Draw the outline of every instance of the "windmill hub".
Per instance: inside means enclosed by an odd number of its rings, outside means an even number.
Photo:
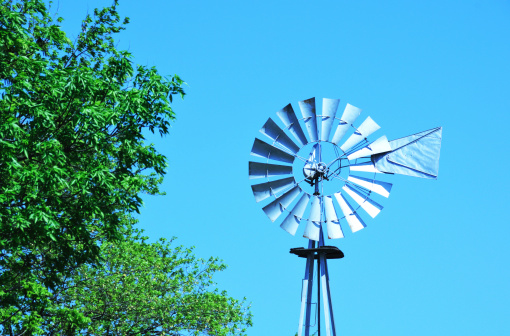
[[[305,177],[306,178],[312,180],[318,177],[319,173],[318,175],[317,166],[319,165],[315,162],[308,162],[304,165],[303,169],[303,173]]]
[[[311,180],[319,178],[320,176],[324,174],[327,169],[327,167],[325,163],[321,162],[320,163],[314,162],[307,162],[303,167],[303,173],[305,177],[306,178]]]
[[[322,179],[328,180],[327,176],[328,168],[327,164],[323,162],[317,162],[319,163],[312,161],[314,162],[308,162],[304,165],[303,169],[303,173],[308,183],[313,186],[316,185],[319,180],[324,180]]]
[[[327,165],[323,162],[319,162],[321,163],[318,163],[316,167],[316,171],[320,174],[324,174],[327,170]]]

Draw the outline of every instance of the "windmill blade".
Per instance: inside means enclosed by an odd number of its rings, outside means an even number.
[[[337,128],[331,141],[332,142],[338,145],[338,144],[350,128],[351,126],[360,114],[362,110],[354,106],[347,104],[342,116],[339,124]]]
[[[380,171],[379,171],[371,161],[370,162],[366,162],[357,164],[353,164],[349,166],[350,170],[352,171],[356,171],[374,173],[384,173]]]
[[[320,137],[321,141],[328,141],[332,126],[335,119],[336,114],[340,100],[341,99],[333,99],[323,98],[322,111],[321,135]]]
[[[282,213],[292,202],[296,197],[300,194],[301,190],[298,185],[294,187],[275,200],[264,207],[263,210],[273,223]]]
[[[352,182],[374,192],[387,198],[388,198],[393,184],[387,182],[370,179],[353,175],[348,176],[348,181]]]
[[[368,156],[385,152],[391,151],[392,149],[388,141],[386,136],[382,136],[370,144],[355,152],[347,156],[348,160],[353,160],[361,157]]]
[[[275,195],[284,191],[291,188],[292,186],[296,185],[295,181],[293,177],[290,177],[282,179],[254,185],[251,186],[256,202],[259,202],[271,196]]]
[[[324,203],[325,213],[327,228],[328,238],[332,239],[343,238],[344,237],[336,211],[333,204],[333,200],[331,196],[325,196],[324,199]]]
[[[308,204],[310,199],[310,195],[304,192],[302,196],[294,207],[289,214],[281,224],[280,227],[289,233],[294,236],[302,219],[303,215]]]
[[[308,141],[301,127],[292,107],[290,103],[281,110],[276,113],[282,121],[289,131],[295,138],[301,146],[307,145]]]
[[[260,132],[267,136],[275,142],[276,142],[283,146],[295,154],[299,151],[299,148],[284,132],[270,117],[264,125],[260,130]]]
[[[346,152],[354,146],[363,140],[376,131],[381,127],[375,123],[369,116],[367,118],[359,127],[346,141],[340,148],[345,152]]]
[[[283,151],[256,138],[255,139],[251,152],[251,155],[270,159],[284,162],[289,163],[293,163],[294,159],[294,156]]]
[[[318,241],[320,237],[321,215],[321,204],[319,196],[314,196],[312,203],[311,209],[310,216],[305,229],[303,237],[313,240]]]
[[[350,228],[353,233],[363,229],[366,225],[361,218],[353,209],[347,201],[340,192],[334,194],[335,198],[336,199],[347,222]]]
[[[280,175],[285,175],[292,174],[292,166],[278,165],[266,163],[253,162],[249,161],[249,179],[254,179],[258,178],[275,176]]]
[[[304,119],[305,125],[307,129],[311,142],[318,141],[318,134],[315,103],[315,98],[311,98],[306,100],[298,102]]]
[[[377,216],[383,207],[376,202],[367,197],[356,190],[349,185],[344,185],[343,190],[357,203],[373,218]]]

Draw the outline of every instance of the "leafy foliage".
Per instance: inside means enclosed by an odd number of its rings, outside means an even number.
[[[113,36],[122,30],[129,19],[121,21],[117,11],[117,2],[85,18],[76,41],[70,41],[58,25],[60,18],[54,22],[42,0],[0,0],[0,313],[0,325],[22,325],[21,333],[35,332],[46,316],[55,308],[69,319],[81,317],[71,306],[63,310],[52,305],[53,297],[63,278],[86,264],[90,267],[99,262],[101,242],[114,242],[122,238],[121,230],[125,215],[138,210],[141,204],[140,192],[156,194],[166,166],[165,157],[144,141],[142,130],[147,129],[165,136],[169,131],[170,122],[175,117],[170,105],[174,94],[184,95],[182,80],[178,76],[163,78],[155,68],[134,67],[129,53],[115,49]]]
[[[197,259],[191,249],[180,246],[172,248],[171,243],[162,238],[157,243],[151,243],[129,224],[126,228],[124,240],[115,243],[105,242],[101,247],[102,265],[95,267],[82,265],[66,278],[64,283],[56,288],[49,298],[52,308],[46,312],[39,332],[49,335],[221,335],[243,335],[246,327],[251,325],[251,316],[244,302],[227,297],[227,293],[209,289],[214,285],[212,278],[214,273],[225,269],[225,265],[215,257],[207,260]],[[9,328],[15,331],[22,329],[10,324]]]

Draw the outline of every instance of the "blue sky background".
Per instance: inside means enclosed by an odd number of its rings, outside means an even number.
[[[509,184],[508,132],[510,104],[510,0],[418,1],[121,1],[120,13],[132,19],[128,29],[119,36],[119,48],[131,50],[137,63],[157,67],[163,75],[179,74],[188,84],[186,98],[173,104],[177,117],[169,136],[163,139],[148,137],[168,157],[169,166],[163,189],[169,194],[163,197],[146,197],[140,220],[150,239],[177,236],[179,244],[195,245],[198,257],[220,256],[230,267],[216,278],[219,287],[238,299],[244,296],[251,302],[255,322],[248,335],[293,335],[297,330],[304,261],[288,253],[290,247],[305,246],[308,242],[297,234],[294,238],[269,221],[252,196],[247,170],[252,143],[265,121],[285,105],[312,97],[338,98],[363,109],[362,117],[370,116],[383,127],[377,134],[393,139],[438,126],[444,126],[439,177],[438,181],[399,176],[391,178],[394,187],[383,211],[364,230],[340,240],[327,241],[343,250],[346,258],[329,263],[337,335],[502,335],[508,332],[510,291],[508,198]],[[70,38],[76,37],[81,19],[95,8],[111,2],[59,0],[59,14],[65,18],[64,27]]]

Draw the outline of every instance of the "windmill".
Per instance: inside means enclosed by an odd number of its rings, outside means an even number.
[[[297,117],[291,104],[276,112],[280,125],[270,117],[259,131],[266,137],[262,141],[256,137],[250,154],[258,159],[249,163],[249,178],[257,180],[252,189],[256,202],[264,203],[263,210],[272,222],[280,221],[280,227],[292,235],[297,233],[300,223],[304,223],[303,237],[308,239],[308,247],[292,248],[289,252],[306,259],[298,330],[298,335],[310,336],[314,274],[315,265],[317,269],[317,312],[318,336],[320,333],[321,287],[322,291],[322,306],[327,336],[336,335],[327,261],[344,257],[343,252],[336,247],[325,245],[324,232],[329,239],[343,238],[347,225],[353,233],[366,227],[364,216],[376,217],[383,208],[375,198],[388,198],[393,184],[383,180],[387,175],[398,174],[433,179],[438,175],[442,128],[438,127],[398,139],[390,141],[383,135],[372,141],[368,139],[381,127],[369,116],[356,127],[362,109],[347,104],[341,116],[337,117],[340,100],[324,98],[322,102],[322,114],[316,114],[315,97],[298,103],[302,118]]]

